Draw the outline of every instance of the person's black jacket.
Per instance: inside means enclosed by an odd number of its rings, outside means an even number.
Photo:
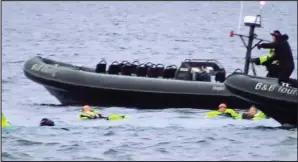
[[[294,66],[294,61],[292,53],[291,48],[287,40],[289,39],[288,35],[285,34],[277,38],[276,41],[271,43],[263,43],[259,45],[258,44],[258,48],[274,48],[275,50],[275,54],[270,59],[271,61],[275,60],[279,60],[279,65],[281,69],[293,69],[295,65]]]

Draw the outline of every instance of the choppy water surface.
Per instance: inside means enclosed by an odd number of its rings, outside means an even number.
[[[206,111],[189,109],[141,110],[118,108],[102,108],[102,112],[107,115],[112,113],[131,114],[131,119],[124,121],[77,121],[77,115],[80,107],[68,107],[50,106],[60,103],[41,86],[25,78],[22,71],[24,61],[38,54],[42,56],[77,64],[93,66],[102,58],[106,58],[110,62],[116,60],[131,60],[136,59],[167,64],[178,64],[186,58],[214,58],[223,63],[229,73],[238,68],[243,68],[245,50],[240,39],[228,37],[228,31],[237,30],[240,2],[3,2],[2,39],[3,51],[2,58],[3,76],[2,74],[3,92],[2,103],[3,111],[7,117],[16,127],[2,130],[2,154],[3,160],[297,160],[297,130],[289,130],[275,129],[279,124],[275,121],[270,119],[261,121],[239,121],[227,119],[218,119],[212,120],[204,118]],[[289,35],[294,54],[297,60],[297,2],[268,2],[263,11],[264,17],[263,22],[264,28],[257,29],[257,35],[270,40],[269,32],[276,29]],[[253,15],[259,12],[259,2],[245,2],[243,15]],[[57,128],[42,128],[36,127],[42,117],[52,118],[56,122]],[[266,54],[266,50],[254,50],[253,55],[255,57]],[[258,75],[264,75],[265,71],[263,67],[257,67]],[[241,26],[241,33],[248,33],[248,28]],[[59,129],[59,127],[68,127],[69,131]]]

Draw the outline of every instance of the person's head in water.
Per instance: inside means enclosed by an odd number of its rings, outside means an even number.
[[[275,41],[279,39],[282,35],[281,35],[280,31],[276,30],[274,31],[271,33],[270,33],[272,37],[272,40]]]
[[[227,105],[225,103],[221,103],[218,107],[218,111],[222,112],[222,113],[227,109]]]
[[[257,114],[257,109],[253,104],[249,109],[247,113],[248,115],[253,116]]]
[[[45,118],[43,118],[40,122],[40,126],[55,126],[54,122],[52,120]]]
[[[93,110],[89,105],[85,105],[84,107],[83,105],[82,112],[84,113],[88,113],[92,111]],[[101,114],[99,110],[95,112],[98,114]]]
[[[87,112],[92,110],[92,109],[89,105],[85,105],[84,107],[83,105],[82,112]]]
[[[257,113],[257,108],[253,105],[249,108],[248,112],[244,113],[243,112],[242,118],[245,119],[252,119]]]

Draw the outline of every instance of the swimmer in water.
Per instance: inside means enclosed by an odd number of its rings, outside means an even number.
[[[86,106],[83,106],[81,114],[79,116],[80,119],[107,119],[108,121],[108,117],[105,117],[101,115],[100,111],[93,110],[89,105],[84,105]]]
[[[86,120],[98,119],[113,120],[120,120],[128,118],[126,117],[128,116],[119,115],[115,114],[111,115],[108,117],[106,117],[102,116],[102,115],[99,110],[93,110],[89,105],[85,105],[84,107],[83,105],[82,111],[79,115],[79,119]]]
[[[43,118],[40,122],[40,124],[38,125],[43,126],[55,126],[55,125],[54,121],[51,120],[47,118]],[[70,129],[64,128],[59,128],[64,130],[68,130]]]
[[[55,123],[51,120],[47,118],[43,118],[40,122],[40,126],[55,126]]]
[[[257,106],[252,105],[247,112],[242,114],[242,119],[255,120],[268,119],[268,118],[263,112],[258,110],[256,107]]]
[[[212,111],[208,112],[206,116],[209,118],[215,117],[217,116],[221,116],[230,117],[235,119],[239,118],[239,114],[236,110],[229,108],[228,108],[227,104],[223,103],[222,103],[218,106],[218,110],[214,111]]]

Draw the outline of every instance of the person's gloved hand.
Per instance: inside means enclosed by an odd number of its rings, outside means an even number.
[[[260,59],[258,58],[252,58],[251,61],[252,62],[256,64],[256,65],[260,65]]]
[[[262,44],[258,44],[257,47],[258,49],[262,48]]]

